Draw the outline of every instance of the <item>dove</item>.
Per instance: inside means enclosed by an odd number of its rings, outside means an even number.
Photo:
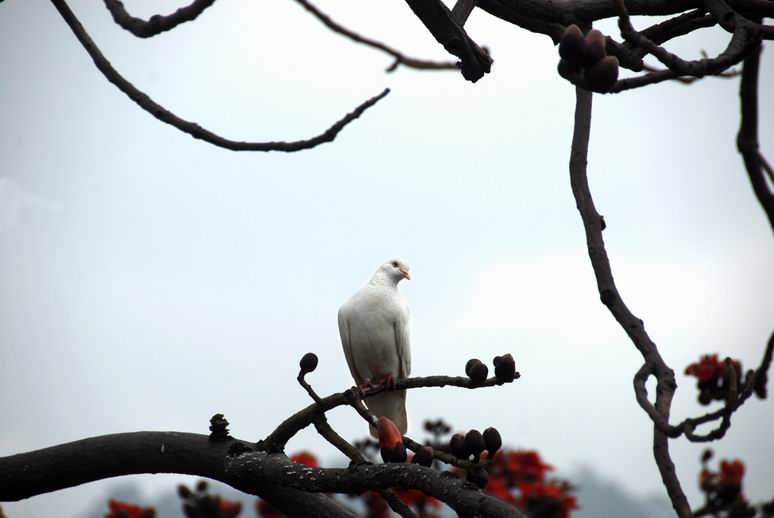
[[[410,279],[408,263],[398,259],[391,259],[380,266],[367,284],[352,295],[340,308],[338,314],[338,323],[341,340],[347,363],[352,376],[358,386],[367,386],[377,382],[394,387],[395,379],[408,377],[411,369],[411,358],[408,308],[398,289],[398,283],[403,279]],[[406,390],[389,390],[365,399],[366,406],[378,417],[386,417],[394,423],[402,434],[407,432]],[[376,436],[376,429],[371,425],[371,435]]]

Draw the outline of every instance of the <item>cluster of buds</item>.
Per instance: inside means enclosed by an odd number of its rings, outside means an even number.
[[[506,354],[502,356],[496,356],[493,360],[494,371],[498,382],[503,383],[510,382],[516,379],[517,375],[515,367],[515,362],[511,354]],[[489,371],[487,366],[477,358],[472,358],[466,363],[465,370],[467,376],[477,385],[482,383],[487,379]]]
[[[561,76],[571,81],[587,85],[589,89],[602,92],[610,90],[615,84],[618,78],[619,68],[618,59],[614,56],[608,56],[606,52],[606,37],[598,30],[592,29],[584,36],[578,25],[572,24],[566,28],[560,40],[559,47],[560,60],[558,70]]]
[[[705,509],[709,514],[718,515],[723,511],[728,518],[751,518],[757,515],[755,508],[748,503],[742,491],[742,483],[745,471],[745,465],[739,460],[721,460],[719,464],[719,471],[715,472],[707,468],[707,463],[712,457],[712,450],[705,450],[702,456],[702,469],[699,476],[699,485],[705,496]]]
[[[110,499],[108,503],[109,513],[104,516],[107,518],[156,518],[156,513],[154,508],[143,508],[139,506]],[[0,517],[4,516],[0,509]]]
[[[482,488],[486,487],[489,479],[489,474],[483,466],[477,464],[482,457],[482,453],[486,452],[487,458],[491,458],[502,447],[502,440],[500,434],[497,429],[491,427],[484,430],[483,434],[479,431],[475,429],[469,430],[466,434],[458,433],[451,436],[448,446],[449,451],[457,458],[461,460],[473,460],[474,464],[468,468],[466,475],[466,480]]]
[[[717,354],[702,356],[699,362],[691,363],[685,370],[686,375],[697,377],[697,387],[699,391],[698,401],[703,405],[707,405],[714,400],[725,400],[728,395],[730,388],[729,378],[730,370],[734,368],[737,380],[741,379],[742,373],[742,366],[740,361],[727,358],[723,361],[720,361]]]
[[[188,518],[234,518],[238,516],[242,509],[242,503],[229,501],[217,495],[210,495],[207,490],[208,488],[206,481],[200,479],[197,483],[193,491],[186,486],[182,484],[178,486],[178,494],[183,502],[182,507],[184,515]]]

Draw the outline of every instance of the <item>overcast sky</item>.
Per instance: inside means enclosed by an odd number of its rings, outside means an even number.
[[[194,22],[149,40],[138,40],[115,25],[101,2],[73,0],[72,7],[112,64],[134,84],[180,116],[235,140],[293,140],[316,135],[359,103],[389,86],[393,92],[329,144],[297,154],[234,153],[192,139],[142,111],[102,77],[50,3],[43,0],[9,0],[0,4],[0,423],[0,456],[102,434],[142,430],[206,432],[210,415],[223,411],[236,437],[256,441],[310,400],[295,381],[300,356],[314,350],[321,362],[309,380],[323,395],[347,388],[351,382],[338,339],[336,309],[387,258],[403,256],[412,266],[412,281],[400,285],[412,311],[413,375],[461,374],[467,359],[511,352],[523,377],[511,386],[477,391],[426,389],[409,393],[410,434],[420,437],[422,419],[442,416],[460,430],[496,426],[510,446],[537,449],[564,473],[586,463],[639,494],[664,494],[651,453],[652,426],[635,401],[630,382],[642,359],[598,299],[567,172],[574,90],[556,74],[557,54],[550,41],[475,11],[467,25],[472,38],[492,49],[493,71],[474,86],[455,72],[384,71],[391,58],[327,31],[293,1],[219,1]],[[596,203],[607,222],[605,237],[619,289],[678,375],[673,421],[704,412],[683,369],[705,352],[738,357],[746,368],[757,365],[774,323],[774,248],[768,223],[754,196],[734,145],[738,121],[738,81],[710,78],[688,87],[673,82],[615,96],[596,96],[588,172]],[[403,2],[327,0],[321,7],[343,24],[420,58],[449,59]],[[720,456],[743,459],[747,466],[746,492],[753,500],[772,497],[774,403],[754,399],[738,412],[726,439],[716,446]],[[74,515],[111,490],[112,480],[2,506],[12,518]],[[774,60],[768,47],[762,57],[761,139],[763,150],[774,161]],[[676,468],[694,505],[700,504],[696,481],[702,446],[671,442]],[[706,30],[671,49],[691,58],[722,50],[729,36],[721,31]],[[341,456],[308,429],[291,442],[287,450],[312,449],[333,464]],[[345,438],[361,438],[367,428],[353,412],[340,408],[329,417]],[[173,11],[177,3],[134,0],[126,5],[137,17]],[[148,491],[169,489],[179,476],[143,476]],[[600,26],[617,36],[614,22]]]

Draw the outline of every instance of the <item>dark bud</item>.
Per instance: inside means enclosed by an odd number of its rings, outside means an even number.
[[[495,356],[493,359],[493,366],[496,367],[498,363],[501,358],[501,356]]]
[[[699,403],[703,405],[708,405],[712,402],[713,398],[713,393],[709,390],[702,390],[699,395],[698,398]]]
[[[565,59],[560,59],[559,64],[558,62],[557,70],[560,76],[568,80],[571,80],[579,75],[579,69],[577,65],[571,63]]]
[[[603,232],[606,228],[606,223],[604,218],[605,217],[600,215],[600,228]]]
[[[586,35],[587,51],[582,61],[585,67],[591,67],[606,56],[606,38],[599,30],[593,29]]]
[[[559,45],[559,53],[561,57],[571,63],[577,63],[583,58],[587,51],[588,45],[580,29],[577,25],[573,24],[566,29],[561,37]]]
[[[452,435],[450,442],[450,448],[452,455],[460,459],[467,459],[471,453],[467,450],[466,445],[465,436],[459,433]]]
[[[182,484],[180,484],[177,488],[177,492],[181,499],[185,499],[189,498],[192,494],[192,493],[188,487]]]
[[[380,451],[382,459],[385,463],[389,462],[398,463],[402,463],[406,461],[407,455],[405,447],[402,442],[398,442],[391,448],[387,446],[383,446]]]
[[[499,360],[495,368],[495,375],[500,382],[509,382],[515,380],[515,363],[511,354],[505,354]]]
[[[613,87],[618,79],[619,67],[618,59],[614,56],[606,56],[586,71],[586,78],[591,88],[600,91],[606,91]]]
[[[482,362],[478,359],[474,358],[469,360],[468,361],[465,366],[465,371],[466,375],[470,376],[471,369],[476,365],[481,363]]]
[[[427,467],[431,467],[433,460],[433,449],[429,446],[424,446],[418,450],[415,454],[412,459],[412,463],[421,465]]]
[[[488,368],[484,363],[479,362],[473,366],[468,374],[470,378],[474,383],[479,384],[483,383],[487,379],[488,375]]]
[[[713,456],[713,450],[709,448],[708,448],[704,450],[702,454],[701,459],[702,464],[703,464],[709,461]]]
[[[207,489],[207,482],[204,480],[199,480],[196,484],[196,490],[199,492],[205,492]]]
[[[489,475],[483,467],[479,466],[474,466],[467,471],[466,477],[467,481],[473,484],[482,489],[488,484],[489,479]]]
[[[300,367],[302,375],[313,372],[316,368],[318,364],[318,358],[316,354],[309,352],[304,355],[300,361]]]
[[[225,419],[223,414],[214,414],[210,420],[210,424],[209,428],[210,432],[209,438],[210,442],[215,442],[224,440],[230,437],[228,428],[229,422]]]
[[[489,427],[484,431],[483,436],[484,441],[486,446],[486,449],[489,453],[489,457],[491,459],[497,451],[501,448],[502,444],[502,440],[499,431],[493,427]]]
[[[478,430],[472,429],[466,434],[465,439],[465,449],[476,457],[478,457],[486,448],[485,442],[482,434]]]

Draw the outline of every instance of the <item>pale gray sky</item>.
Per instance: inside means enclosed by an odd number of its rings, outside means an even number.
[[[300,355],[315,350],[321,363],[310,379],[321,394],[341,390],[351,383],[339,342],[335,311],[384,259],[398,255],[410,261],[414,279],[401,287],[412,310],[413,374],[460,374],[467,359],[512,352],[523,377],[513,385],[488,391],[422,390],[409,393],[410,431],[419,436],[422,419],[443,416],[461,429],[497,426],[511,446],[535,448],[563,472],[587,463],[638,493],[663,493],[650,451],[651,425],[635,402],[630,382],[642,359],[598,300],[580,222],[570,191],[567,169],[574,90],[556,74],[557,51],[548,40],[475,12],[468,25],[472,37],[492,50],[493,72],[473,86],[455,73],[383,72],[390,58],[331,34],[293,2],[218,2],[195,22],[149,40],[139,40],[118,28],[100,2],[73,1],[71,6],[116,68],[165,107],[229,138],[251,140],[299,139],[315,134],[387,85],[394,92],[329,144],[300,154],[233,153],[196,141],[145,114],[102,77],[48,1],[8,0],[0,4],[0,341],[0,456],[101,434],[137,430],[206,431],[210,415],[224,412],[235,436],[254,441],[310,401],[294,380]],[[619,288],[679,375],[674,420],[705,411],[682,368],[706,351],[740,358],[747,368],[757,364],[774,322],[774,247],[766,220],[754,197],[733,141],[738,123],[737,80],[708,79],[692,86],[664,84],[616,96],[596,96],[589,173]],[[345,25],[420,57],[448,59],[404,3],[327,1],[320,6]],[[774,450],[765,428],[774,422],[774,404],[753,399],[739,413],[718,455],[743,458],[748,467],[746,494],[755,499],[772,497]],[[12,518],[78,514],[116,482],[106,481],[2,506]],[[773,58],[767,47],[762,62],[761,139],[764,151],[774,160]],[[700,446],[671,442],[677,469],[694,504]],[[693,40],[671,48],[693,57],[723,49],[727,35],[706,29]],[[362,437],[366,427],[351,411],[337,410],[330,421],[346,438]],[[338,454],[307,430],[288,449],[312,449],[333,462]],[[176,3],[135,0],[126,5],[137,17],[174,10]],[[168,489],[179,477],[144,477],[147,488]],[[614,22],[601,27],[617,35]]]

